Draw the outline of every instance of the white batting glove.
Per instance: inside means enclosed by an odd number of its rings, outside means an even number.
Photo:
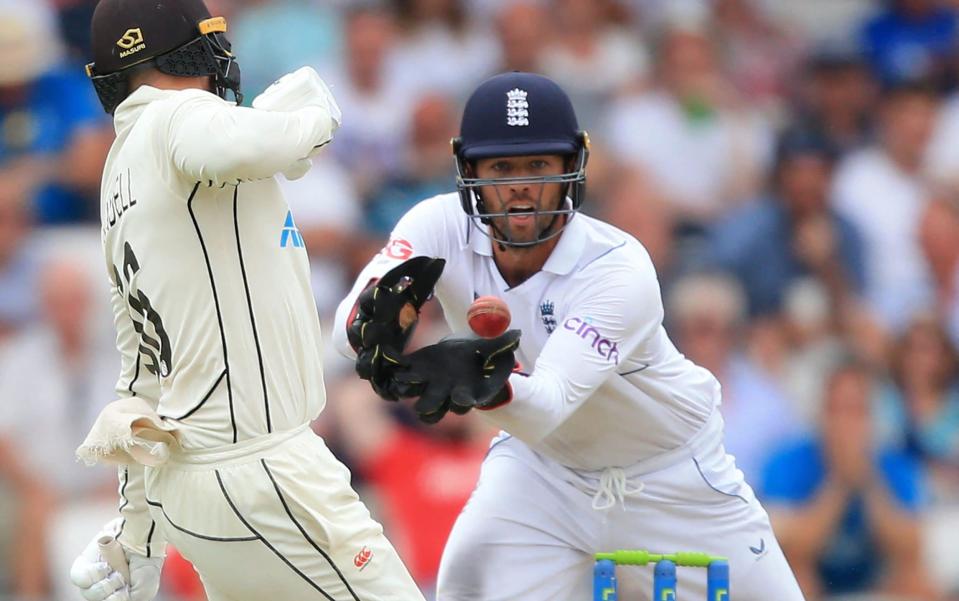
[[[332,121],[331,134],[338,129],[342,121],[342,113],[336,101],[328,87],[312,67],[302,67],[301,68],[280,78],[254,99],[252,106],[257,109],[288,112],[310,106],[322,108],[328,112]]]
[[[100,554],[98,540],[105,535],[116,536],[122,518],[117,518],[105,526],[91,541],[73,563],[70,574],[73,584],[79,588],[82,596],[88,601],[151,601],[158,594],[160,583],[160,575],[164,558],[148,558],[124,549],[130,575],[130,583],[126,583],[122,575],[111,567]]]
[[[342,113],[328,87],[312,67],[303,67],[283,76],[254,99],[252,105],[255,109],[286,112],[296,110],[306,107],[318,107],[326,111],[331,120],[330,139],[342,122]],[[329,140],[313,148],[310,153],[282,172],[290,182],[304,176],[312,166],[310,158],[314,157]]]

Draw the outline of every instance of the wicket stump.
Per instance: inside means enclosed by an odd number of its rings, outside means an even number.
[[[729,601],[729,564],[726,558],[695,552],[680,552],[672,554],[656,554],[643,550],[621,550],[610,553],[596,553],[595,560],[593,586],[593,601],[619,601],[616,578],[616,569],[618,565],[636,566],[646,566],[654,562],[653,601],[677,601],[677,567],[698,567],[707,569],[707,601]]]

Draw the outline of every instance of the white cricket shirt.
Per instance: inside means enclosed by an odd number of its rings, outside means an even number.
[[[435,292],[453,332],[468,332],[467,310],[477,296],[494,295],[506,300],[512,315],[511,327],[523,331],[517,358],[530,376],[515,374],[509,378],[515,395],[511,403],[481,414],[539,452],[567,466],[584,469],[625,466],[675,448],[690,440],[720,405],[720,384],[709,372],[686,359],[675,348],[662,327],[663,309],[656,273],[647,252],[637,240],[617,228],[581,214],[571,220],[542,270],[521,284],[510,289],[494,264],[490,239],[470,223],[455,193],[430,198],[413,208],[398,223],[387,246],[360,274],[351,292],[338,308],[334,340],[340,352],[354,356],[346,338],[347,320],[356,298],[369,281],[410,257],[422,255],[445,258],[447,263]]]
[[[238,107],[202,90],[170,91],[141,86],[116,109],[115,120],[117,138],[107,158],[101,193],[102,240],[111,284],[118,345],[124,359],[116,391],[122,396],[137,395],[155,401],[159,415],[177,423],[184,449],[219,447],[268,433],[292,429],[313,419],[324,406],[320,327],[311,289],[307,252],[274,176],[308,155],[314,147],[331,139],[331,120],[326,111],[311,107],[289,112],[275,112]]]

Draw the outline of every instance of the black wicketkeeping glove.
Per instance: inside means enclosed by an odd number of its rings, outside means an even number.
[[[503,393],[515,364],[515,351],[519,345],[521,331],[511,330],[494,339],[471,338],[451,338],[423,348],[403,357],[405,364],[394,371],[395,390],[402,396],[420,396],[414,404],[414,409],[421,420],[428,423],[436,423],[450,410],[461,415],[472,408],[489,408],[507,400],[508,396]]]
[[[414,257],[395,267],[361,293],[358,298],[354,317],[348,327],[348,341],[357,353],[355,368],[360,378],[370,381],[377,394],[386,400],[399,400],[392,378],[393,369],[402,364],[402,352],[413,332],[418,319],[419,310],[431,296],[434,288],[445,266],[445,260],[428,257]]]

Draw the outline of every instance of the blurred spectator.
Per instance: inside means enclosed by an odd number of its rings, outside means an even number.
[[[39,251],[32,233],[28,184],[25,175],[8,167],[0,169],[0,344],[6,342],[9,337],[36,317],[36,301],[38,290]]]
[[[335,407],[338,430],[352,464],[370,485],[378,501],[384,526],[417,583],[426,590],[434,587],[442,550],[455,520],[474,488],[493,432],[479,421],[477,415],[450,416],[435,425],[427,426],[418,422],[408,411],[399,411],[400,420],[388,409],[398,407],[384,402],[372,392],[367,382],[352,378],[342,382],[330,397],[339,399]]]
[[[338,16],[327,9],[321,8],[321,3],[309,0],[247,0],[245,10],[239,12],[230,24],[230,38],[242,67],[243,89],[248,103],[280,76],[311,62],[322,62],[337,49],[340,43],[339,34],[341,27]]]
[[[751,315],[779,314],[790,286],[803,278],[815,277],[829,293],[833,310],[838,312],[849,299],[861,292],[864,282],[863,248],[858,232],[847,220],[835,214],[828,203],[835,152],[824,139],[800,132],[790,132],[781,138],[773,171],[771,197],[740,209],[721,220],[713,230],[713,246],[709,254],[718,266],[736,276],[745,288]]]
[[[706,23],[683,23],[672,27],[663,33],[657,49],[656,88],[649,92],[624,98],[609,107],[604,136],[615,156],[646,171],[655,183],[677,208],[681,221],[698,227],[727,209],[731,202],[753,197],[769,147],[769,131],[758,115],[741,112],[734,102],[732,91],[723,79],[715,42],[708,34]]]
[[[455,190],[452,154],[450,140],[458,134],[459,124],[456,109],[448,99],[440,95],[432,94],[421,97],[416,103],[412,112],[409,139],[401,154],[402,165],[398,172],[384,182],[366,208],[366,227],[372,233],[386,239],[399,219],[413,206],[426,198]]]
[[[397,76],[393,68],[396,24],[392,14],[380,8],[362,6],[348,11],[344,18],[344,48],[336,55],[343,57],[342,61],[318,67],[319,73],[330,86],[343,113],[343,124],[336,133],[336,143],[331,145],[332,154],[350,173],[361,197],[365,197],[378,187],[386,173],[396,169],[411,108],[413,88]]]
[[[660,31],[678,23],[698,23],[708,18],[712,9],[710,0],[621,0],[635,16],[633,20],[646,30],[651,31]]]
[[[95,194],[99,187],[102,167],[111,137],[104,114],[89,83],[79,66],[60,65],[62,51],[54,16],[45,3],[4,0],[0,4],[0,48],[4,49],[0,66],[0,166],[12,166],[32,178],[31,188],[37,191],[33,199],[36,218],[40,224],[74,222],[80,220],[92,220],[97,213]]]
[[[935,200],[927,205],[921,220],[919,236],[920,244],[936,289],[935,298],[939,316],[951,338],[953,346],[959,348],[959,241],[959,201],[954,192],[950,192],[942,198]]]
[[[781,23],[782,27],[813,44],[828,40],[846,37],[867,17],[875,10],[876,0],[803,0],[799,2],[775,0],[760,0],[777,22]]]
[[[465,96],[475,84],[491,74],[499,61],[495,40],[484,32],[477,30],[467,16],[464,0],[392,0],[400,19],[401,33],[396,62],[391,66],[399,79],[411,85],[420,92],[435,91],[458,97]]]
[[[950,188],[959,189],[959,92],[952,92],[942,103],[929,145],[926,170],[929,177],[935,182]]]
[[[608,222],[636,237],[649,253],[657,272],[657,276],[664,291],[668,289],[675,273],[682,268],[681,249],[676,246],[673,236],[676,225],[674,211],[665,199],[652,188],[646,176],[635,170],[623,169],[617,173],[607,197],[600,204],[601,217]]]
[[[69,56],[72,61],[80,65],[86,63],[92,55],[90,44],[90,25],[94,9],[98,0],[53,0],[57,10],[61,34]]]
[[[15,569],[17,593],[28,597],[46,593],[52,582],[66,582],[69,561],[57,562],[57,552],[73,553],[83,548],[83,533],[79,541],[72,540],[61,528],[55,537],[48,529],[59,510],[81,504],[86,498],[110,491],[116,485],[115,473],[108,469],[86,469],[76,463],[74,453],[102,407],[112,399],[118,358],[115,352],[107,352],[96,345],[93,329],[93,293],[89,273],[82,265],[67,259],[58,259],[45,265],[41,274],[40,304],[43,320],[37,327],[26,330],[10,344],[0,363],[0,448],[0,476],[13,487],[20,515],[11,558]],[[103,502],[112,507],[112,498],[104,497]]]
[[[548,43],[551,30],[546,11],[540,2],[533,0],[509,2],[495,15],[495,24],[500,46],[501,64],[497,71],[503,72],[512,70],[537,73],[542,71],[541,57]]]
[[[944,77],[948,58],[956,51],[957,32],[957,14],[950,8],[945,6],[938,0],[890,0],[882,10],[863,25],[861,35],[874,69],[885,83],[896,83],[919,78],[940,79]]]
[[[714,6],[718,35],[731,81],[739,93],[747,97],[757,110],[761,110],[772,116],[777,116],[785,108],[784,104],[788,90],[787,79],[793,71],[801,50],[801,42],[797,37],[779,26],[771,19],[766,6],[757,0],[716,0]]]
[[[635,32],[629,32],[611,21],[611,3],[607,0],[552,0],[553,30],[552,44],[542,52],[542,72],[556,81],[570,96],[576,108],[581,127],[590,129],[600,117],[604,106],[614,94],[646,77],[649,59]]]
[[[678,349],[692,361],[713,373],[722,384],[723,396],[721,409],[725,424],[725,447],[736,459],[736,464],[744,473],[748,482],[757,483],[762,467],[777,444],[798,432],[799,423],[779,385],[743,353],[739,345],[745,328],[745,299],[741,289],[733,280],[713,275],[695,275],[680,279],[671,291],[666,312],[673,324]]]
[[[923,506],[922,471],[909,455],[876,445],[872,429],[873,413],[874,375],[860,363],[846,362],[833,373],[826,388],[818,436],[783,446],[766,466],[762,498],[769,509],[780,542],[809,601],[833,594],[887,592],[917,598],[931,598],[919,548],[919,513]]]
[[[849,155],[835,176],[834,200],[836,210],[856,227],[862,235],[865,249],[866,289],[865,299],[883,326],[894,331],[901,330],[915,311],[927,304],[930,294],[928,276],[919,247],[917,233],[926,194],[920,177],[938,103],[934,91],[925,84],[904,84],[888,90],[881,102],[879,144]]]
[[[933,492],[939,502],[959,503],[959,357],[938,322],[931,316],[919,316],[895,344],[891,370],[894,382],[883,393],[884,424],[895,435],[902,434],[896,441],[925,463],[931,470]]]
[[[813,132],[827,140],[842,155],[862,147],[871,141],[872,131],[872,114],[877,93],[877,86],[860,51],[846,45],[824,44],[813,51],[802,69],[800,83],[796,93],[797,104],[793,118],[796,128]]]
[[[837,328],[837,315],[829,294],[822,282],[813,278],[804,278],[793,283],[785,295],[782,310],[782,330],[785,346],[783,363],[777,373],[784,388],[793,401],[796,412],[806,427],[814,427],[821,412],[821,406],[826,382],[830,374],[842,360],[847,353],[843,335],[847,335],[846,330]],[[848,313],[856,314],[853,307]]]

